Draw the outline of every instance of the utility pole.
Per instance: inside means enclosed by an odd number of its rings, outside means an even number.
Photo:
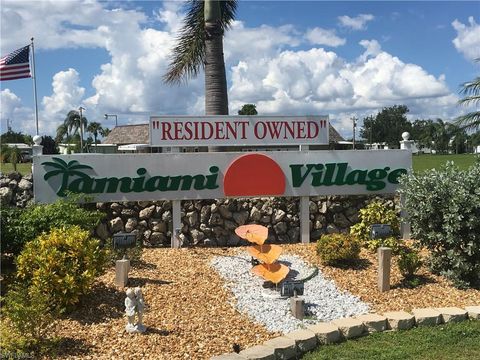
[[[81,149],[80,152],[83,153],[83,121],[82,110],[84,110],[86,109],[81,106],[79,107],[80,119],[80,145]]]
[[[370,147],[373,148],[372,142],[373,126],[373,119],[370,125]]]
[[[355,137],[356,127],[356,123],[358,119],[357,119],[354,115],[351,119],[353,123],[353,150],[355,150]]]

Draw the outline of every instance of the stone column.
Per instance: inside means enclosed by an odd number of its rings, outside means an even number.
[[[128,275],[130,267],[130,261],[125,258],[121,260],[117,260],[115,266],[115,285],[118,287],[123,288],[127,285],[128,281]]]
[[[378,250],[378,287],[380,292],[384,292],[390,290],[390,279],[391,257],[392,249],[385,247],[379,247]]]
[[[300,236],[301,243],[310,243],[310,231],[309,220],[310,222],[309,213],[309,196],[300,196]],[[300,145],[300,151],[309,151],[309,146],[307,145]]]
[[[34,168],[35,158],[43,154],[43,146],[41,145],[42,137],[38,135],[35,135],[33,138],[34,145],[32,147],[32,182],[34,178]]]

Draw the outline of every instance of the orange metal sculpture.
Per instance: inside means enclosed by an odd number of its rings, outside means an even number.
[[[280,246],[276,245],[264,244],[264,243],[268,236],[268,230],[266,227],[259,225],[244,225],[237,228],[235,231],[238,236],[252,243],[257,244],[246,249],[251,256],[262,262],[262,263],[253,267],[252,272],[268,281],[270,281],[277,284],[283,280],[289,272],[289,268],[286,266],[277,262],[282,250]]]
[[[263,245],[268,236],[268,228],[260,225],[242,225],[235,229],[236,234],[240,237],[258,245]]]

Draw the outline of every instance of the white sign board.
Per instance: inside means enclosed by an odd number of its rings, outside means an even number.
[[[207,199],[234,197],[343,195],[392,193],[397,189],[399,176],[411,169],[411,152],[403,150],[371,151],[314,151],[302,152],[282,151],[259,153],[189,153],[167,154],[101,154],[43,155],[34,157],[34,193],[36,202],[49,203],[65,196],[67,191],[89,195],[96,202],[162,200]]]
[[[283,145],[320,145],[329,143],[329,125],[328,116],[201,116],[151,116],[150,121],[150,142],[151,146],[167,147],[190,146],[248,146]]]

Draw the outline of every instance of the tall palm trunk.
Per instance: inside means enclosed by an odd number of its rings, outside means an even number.
[[[173,50],[173,55],[167,72],[164,76],[164,80],[168,83],[179,83],[182,78],[195,77],[202,66],[205,70],[205,115],[228,115],[228,105],[227,86],[223,50],[223,36],[225,29],[228,29],[235,16],[237,0],[189,0],[187,13],[184,20],[184,24],[179,33],[177,44]]]
[[[228,101],[226,77],[223,49],[223,30],[220,23],[221,17],[221,12],[219,2],[215,0],[206,0],[204,4],[205,34],[205,115],[228,115]],[[213,152],[221,151],[222,147],[208,147],[208,151]]]
[[[224,62],[223,45],[223,31],[218,20],[213,22],[205,22],[205,30],[206,34],[205,45],[205,111],[206,115],[228,115],[228,101],[226,75]],[[211,1],[217,4],[218,1]],[[207,7],[208,0],[205,5]]]

